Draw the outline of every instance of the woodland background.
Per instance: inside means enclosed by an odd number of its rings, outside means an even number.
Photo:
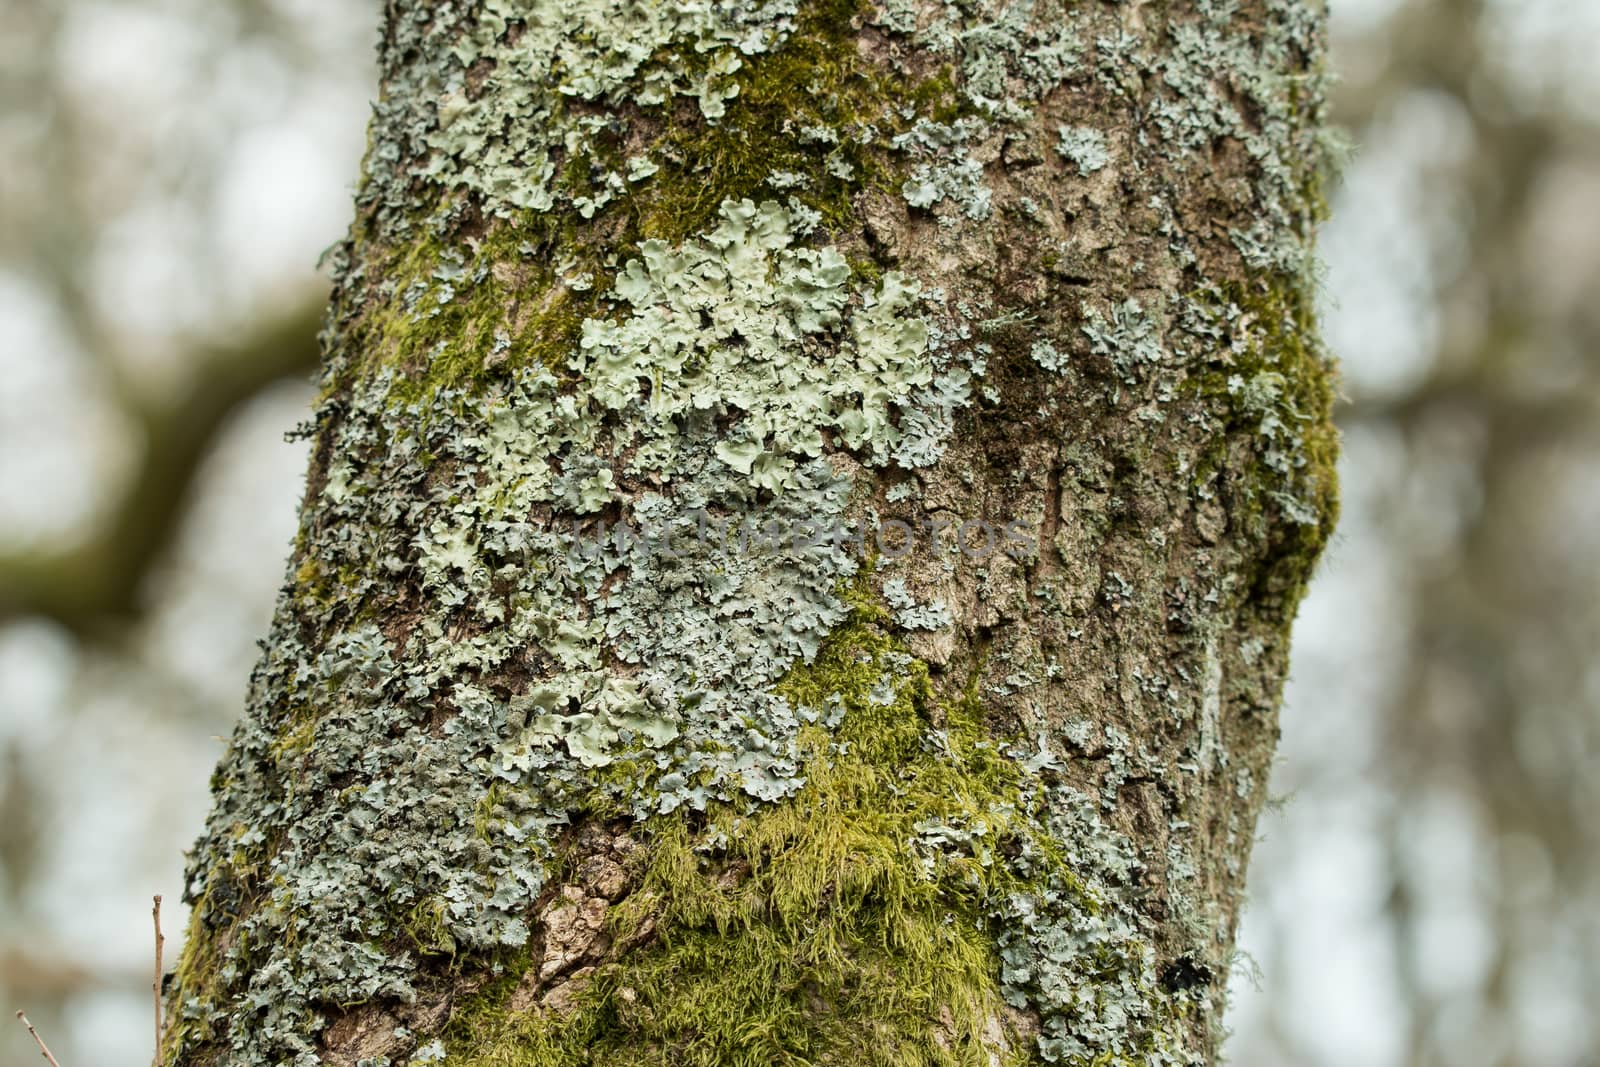
[[[1600,2],[1595,0],[1334,0],[1335,111],[1353,147],[1323,238],[1325,335],[1344,362],[1345,518],[1299,620],[1274,793],[1283,800],[1263,821],[1234,987],[1232,1059],[1238,1067],[1585,1067],[1600,1063],[1600,523]],[[168,933],[182,931],[181,861],[207,810],[207,779],[233,722],[282,571],[306,454],[282,435],[306,415],[324,285],[313,263],[345,227],[374,79],[375,0],[8,0],[0,9],[0,644],[0,1008],[26,1007],[67,1067],[149,1062],[149,895],[166,893]],[[0,1017],[0,1067],[38,1062],[25,1031]]]

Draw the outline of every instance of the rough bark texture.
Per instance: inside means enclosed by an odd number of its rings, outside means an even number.
[[[383,86],[353,233],[339,249],[313,460],[290,577],[189,873],[195,920],[173,992],[177,1064],[1193,1064],[1213,1062],[1249,845],[1267,777],[1293,610],[1335,514],[1330,373],[1311,324],[1309,246],[1321,185],[1321,12],[1298,0],[1144,2],[778,0],[667,5],[623,0],[390,2],[382,51]]]

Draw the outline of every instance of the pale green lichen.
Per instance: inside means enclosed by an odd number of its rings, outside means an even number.
[[[937,166],[925,164],[917,168],[901,189],[905,198],[912,207],[927,209],[944,200],[950,200],[960,207],[966,218],[976,220],[988,219],[992,213],[990,192],[983,179],[982,167],[975,159],[965,158],[952,163]]]
[[[390,138],[426,149],[422,176],[446,176],[483,195],[498,212],[550,210],[563,198],[587,218],[623,189],[621,173],[595,196],[564,195],[555,182],[564,160],[596,158],[608,121],[571,105],[579,100],[661,107],[679,96],[693,97],[706,120],[714,121],[726,114],[726,102],[740,92],[734,76],[744,56],[765,53],[783,41],[792,27],[793,0],[751,5],[725,2],[685,5],[632,3],[627,0],[583,0],[546,5],[489,0],[463,15],[446,3],[430,13],[418,8],[409,18],[439,51],[419,52],[407,58],[419,66],[412,77],[431,84],[391,94],[378,115]],[[368,170],[369,182],[388,185],[391,167],[380,156]],[[469,83],[474,63],[488,65],[489,92]],[[674,51],[707,57],[692,78]],[[441,71],[429,67],[441,53],[455,59]],[[389,81],[404,85],[407,75],[394,71]],[[649,176],[632,167],[627,179],[639,180]]]
[[[1107,404],[1143,389],[1139,418],[1158,425],[1183,379],[1264,444],[1255,531],[1268,545],[1262,581],[1290,600],[1325,532],[1331,462],[1319,357],[1292,343],[1309,325],[1294,299],[1243,312],[1257,289],[1218,282],[1221,298],[1133,293],[1144,264],[1097,278],[1079,319],[987,329],[1012,307],[1000,285],[944,293],[856,235],[867,194],[935,212],[940,240],[966,240],[1008,210],[994,154],[1024,141],[1046,96],[1143,97],[1152,166],[1203,174],[1220,139],[1238,139],[1253,166],[1244,196],[1265,222],[1233,234],[1244,267],[1280,275],[1275,295],[1302,283],[1315,86],[1291,73],[1320,30],[1298,4],[1267,0],[1264,25],[1246,25],[1220,0],[1164,20],[1166,40],[1126,31],[1117,6],[962,0],[925,13],[896,2],[394,4],[358,239],[345,256],[319,434],[327,474],[306,506],[293,588],[279,613],[190,874],[197,926],[182,968],[173,1055],[204,1049],[238,1064],[312,1063],[334,1006],[414,998],[442,960],[513,962],[528,950],[530,918],[561,868],[555,845],[576,819],[627,818],[656,836],[638,905],[653,908],[660,940],[598,980],[566,1025],[505,1017],[502,989],[486,990],[443,1046],[401,1042],[413,1063],[472,1056],[521,1065],[574,1062],[609,1047],[670,1063],[779,1062],[817,1050],[887,1062],[926,1063],[929,1015],[949,1030],[951,1062],[971,1062],[1001,999],[1038,1019],[1038,1042],[1018,1062],[1193,1064],[1210,992],[1169,982],[1150,930],[1171,928],[1206,952],[1216,933],[1191,903],[1193,835],[1178,827],[1159,858],[1106,825],[1128,783],[1160,779],[1163,762],[1113,726],[1059,724],[1013,746],[987,735],[983,704],[1048,685],[1056,665],[997,647],[994,676],[964,702],[932,700],[924,667],[889,635],[950,630],[950,607],[882,580],[890,615],[841,592],[859,563],[837,543],[730,554],[696,536],[705,516],[753,529],[859,518],[884,469],[935,467],[993,356],[1050,370],[1055,386],[1098,360],[1112,367]],[[1200,264],[1176,200],[1159,192],[1149,204],[1174,265]],[[1127,691],[1183,720],[1209,712],[1181,705],[1162,673],[1133,669]],[[857,22],[873,22],[917,57],[916,74],[857,48]],[[1141,864],[1166,863],[1175,920],[1141,910]],[[659,540],[686,533],[687,554],[635,551],[599,525],[617,518]],[[1118,165],[1080,126],[1059,151],[1082,176]],[[1037,272],[1076,285],[1091,254],[1060,239]],[[1144,592],[1109,569],[1086,594],[1131,614]],[[1097,790],[1068,784],[1062,761],[1099,745]],[[1073,589],[1044,580],[1032,595],[1055,623]],[[828,1011],[786,1008],[810,982],[833,994]],[[743,860],[752,872],[728,886],[710,877]],[[686,807],[712,820],[703,834],[680,819]],[[1227,768],[1215,729],[1205,766]],[[1032,161],[1063,171],[1040,137]],[[1237,365],[1207,366],[1220,339]]]
[[[525,912],[542,889],[553,831],[569,818],[573,799],[600,789],[636,815],[742,797],[777,801],[804,786],[795,746],[803,719],[772,687],[792,664],[810,659],[844,612],[835,587],[856,565],[841,548],[826,543],[733,554],[691,537],[689,554],[615,554],[579,519],[619,501],[640,529],[671,532],[707,513],[784,526],[844,517],[848,486],[822,457],[819,425],[867,456],[886,459],[907,443],[895,424],[936,373],[914,291],[892,274],[861,288],[837,252],[794,246],[808,215],[749,202],[724,204],[721,226],[676,248],[653,242],[599,300],[625,313],[586,321],[563,369],[594,382],[582,404],[541,365],[478,397],[442,388],[419,400],[396,399],[384,373],[351,394],[333,437],[338,460],[310,516],[318,565],[342,572],[352,602],[389,595],[385,574],[413,574],[418,601],[408,639],[398,646],[370,622],[331,627],[318,654],[301,663],[291,614],[282,615],[256,684],[261,707],[276,693],[303,693],[321,706],[308,744],[282,742],[271,718],[247,720],[232,750],[236,785],[226,792],[212,826],[247,820],[295,829],[228,951],[230,981],[243,980],[243,960],[269,957],[229,1005],[193,995],[178,1011],[185,1035],[226,1032],[253,1054],[306,1054],[318,1022],[311,1003],[409,995],[418,961],[381,945],[413,930],[419,902],[429,901],[430,942],[476,952],[526,939]],[[520,660],[534,677],[509,698],[471,680]],[[209,902],[238,879],[217,868],[197,870],[194,893]],[[483,822],[481,799],[499,783],[513,788]],[[527,521],[541,507],[572,517],[564,524]],[[761,446],[753,463],[727,446],[741,439]],[[357,769],[364,785],[353,795],[334,784]],[[627,774],[598,778],[623,753],[630,758]],[[427,724],[449,709],[440,737]],[[426,801],[391,802],[420,788]]]
[[[1161,331],[1137,299],[1128,299],[1113,307],[1108,317],[1097,308],[1088,309],[1082,330],[1090,343],[1090,352],[1108,359],[1122,381],[1131,383],[1158,367],[1166,357],[1161,344]]]
[[[1153,956],[1123,900],[1137,882],[1130,848],[1102,825],[1089,802],[1039,776],[1060,764],[1045,752],[1022,759],[984,736],[971,698],[937,702],[924,667],[882,629],[888,618],[858,584],[849,594],[854,610],[811,663],[795,667],[775,689],[798,708],[838,707],[834,728],[808,727],[799,738],[806,788],[792,800],[751,810],[712,804],[700,830],[668,818],[641,823],[648,860],[631,895],[607,915],[610,936],[627,945],[645,928],[654,939],[588,975],[565,1009],[509,1007],[536,961],[514,958],[497,984],[457,1008],[447,1029],[445,1062],[463,1067],[557,1067],[618,1062],[713,1067],[735,1064],[863,1062],[974,1067],[1045,1061],[1087,1067],[1093,1063],[1192,1064],[1171,1029],[1189,998],[1160,989]],[[1005,1006],[1044,1008],[1043,1031],[1033,1043]]]
[[[1080,176],[1086,177],[1103,169],[1111,161],[1103,132],[1091,127],[1076,127],[1064,126],[1059,129],[1059,139],[1057,150],[1064,157],[1076,165]]]
[[[799,218],[775,202],[723,204],[721,224],[702,239],[674,248],[649,240],[617,276],[616,296],[632,310],[619,321],[586,320],[576,367],[598,405],[640,419],[640,450],[632,465],[641,471],[671,460],[683,429],[696,413],[739,411],[740,421],[713,445],[718,457],[761,489],[792,488],[798,465],[823,455],[825,433],[881,462],[902,440],[895,424],[896,407],[933,379],[926,324],[916,315],[917,289],[898,273],[888,273],[873,291],[851,292],[851,268],[837,249],[795,247]]]

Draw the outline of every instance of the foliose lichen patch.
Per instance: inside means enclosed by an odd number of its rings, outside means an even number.
[[[652,852],[630,895],[600,910],[599,939],[629,945],[647,928],[657,940],[589,970],[572,1000],[544,993],[549,953],[512,957],[503,975],[460,1007],[441,1047],[445,1061],[471,1065],[608,1063],[711,1065],[784,1061],[971,1064],[1061,1062],[1186,1063],[1171,1023],[1191,998],[1161,988],[1154,954],[1120,896],[1133,884],[1137,862],[1079,795],[1062,787],[1049,762],[986,739],[970,699],[937,705],[925,668],[882,629],[889,618],[859,581],[847,595],[853,608],[814,660],[788,673],[776,689],[799,707],[834,706],[837,714],[803,728],[797,743],[808,782],[794,803],[749,810],[713,802],[698,830],[676,820],[647,820]]]
[[[190,865],[195,922],[178,978],[172,1055],[176,1063],[611,1063],[1200,1064],[1213,1055],[1244,863],[1266,768],[1287,625],[1335,511],[1330,372],[1310,321],[1310,238],[1323,182],[1319,13],[1295,0],[1204,0],[1190,7],[1012,0],[444,2],[391,4],[357,227],[333,257],[337,284],[310,482],[290,575],[241,724],[213,783],[218,802]],[[922,537],[927,518],[1031,531],[1027,550],[974,557]],[[913,550],[891,559],[839,531],[894,520],[913,532]]]

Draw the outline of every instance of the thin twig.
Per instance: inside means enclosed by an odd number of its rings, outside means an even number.
[[[154,977],[152,983],[154,1010],[155,1043],[154,1062],[155,1067],[160,1067],[163,1061],[163,1016],[162,991],[164,938],[161,928],[161,913],[162,895],[156,894],[153,898],[152,914],[155,940]]]
[[[23,1010],[17,1010],[15,1015],[25,1026],[37,1044],[43,1056],[52,1067],[60,1067],[60,1065],[37,1032],[34,1026],[27,1018]]]

